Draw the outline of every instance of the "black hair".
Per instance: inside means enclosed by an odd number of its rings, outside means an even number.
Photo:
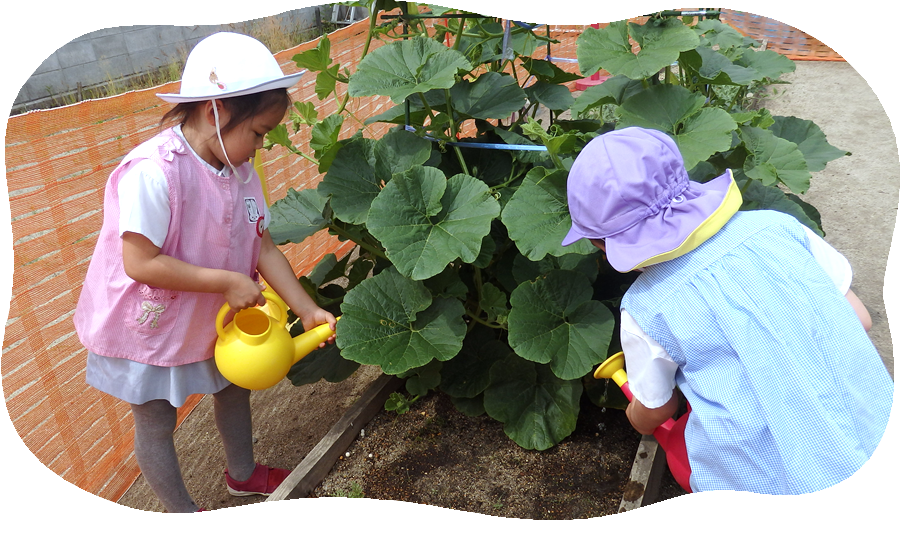
[[[247,120],[278,106],[282,106],[286,110],[292,104],[286,88],[275,89],[246,95],[219,99],[229,114],[229,119],[226,125],[220,129],[223,136],[232,129]],[[161,118],[160,125],[164,126],[168,124],[177,125],[187,122],[207,101],[178,103]]]

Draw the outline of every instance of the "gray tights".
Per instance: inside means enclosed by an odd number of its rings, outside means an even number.
[[[177,409],[165,400],[155,400],[139,405],[131,405],[135,426],[135,455],[142,473],[150,486],[168,512],[196,512],[198,507],[191,498],[185,486],[176,454],[173,436],[176,425]],[[222,439],[229,475],[237,481],[247,480],[253,473],[255,466],[253,455],[251,426],[250,391],[234,385],[229,386],[213,395],[215,423]]]

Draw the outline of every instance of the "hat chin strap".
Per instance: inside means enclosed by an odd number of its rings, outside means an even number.
[[[248,173],[248,178],[245,180],[241,177],[235,166],[231,162],[226,152],[221,133],[218,113],[215,98],[212,102],[214,113],[216,132],[221,149],[228,165],[239,180],[244,184],[248,184],[252,179],[252,168]]]

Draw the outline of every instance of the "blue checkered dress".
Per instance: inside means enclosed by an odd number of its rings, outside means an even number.
[[[802,494],[827,488],[851,476],[871,455],[884,433],[892,404],[893,381],[847,300],[811,255],[805,230],[792,217],[772,211],[738,212],[715,236],[687,255],[646,268],[623,298],[622,305],[649,336],[661,345],[678,365],[676,382],[693,408],[684,436],[692,470],[691,485],[694,491],[725,489],[770,494]]]

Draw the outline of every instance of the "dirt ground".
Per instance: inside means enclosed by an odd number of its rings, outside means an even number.
[[[419,401],[404,417],[381,411],[317,490],[313,496],[363,496],[367,498],[405,500],[489,515],[521,518],[562,519],[593,517],[616,513],[640,436],[629,428],[622,412],[586,407],[575,433],[549,452],[524,451],[506,437],[499,424],[484,417],[470,419],[458,413],[441,395]],[[812,188],[804,199],[820,209],[828,241],[847,256],[855,270],[853,289],[869,308],[874,326],[869,334],[893,375],[893,352],[883,299],[884,273],[896,218],[900,173],[895,138],[888,119],[871,89],[848,63],[798,62],[797,72],[787,77],[792,83],[764,104],[777,115],[793,115],[817,122],[833,145],[853,152],[813,176]],[[257,460],[277,467],[294,468],[378,374],[377,369],[364,367],[350,379],[337,385],[323,382],[295,389],[287,381],[252,396]],[[176,443],[188,488],[199,505],[212,509],[262,502],[264,497],[231,498],[223,485],[224,457],[212,418],[211,399],[205,398],[176,433]],[[142,510],[163,511],[141,477],[118,503]],[[661,498],[677,497],[682,493],[667,476]]]
[[[501,424],[485,416],[471,418],[459,413],[444,394],[433,394],[402,416],[384,412],[373,420],[312,496],[321,497],[343,496],[398,500],[501,517],[528,519],[577,519],[606,516],[618,512],[624,493],[630,488],[629,477],[640,437],[631,427],[622,410],[599,409],[585,399],[575,432],[554,448],[541,452],[524,450],[507,438]],[[668,474],[664,481],[661,500],[685,494]]]

